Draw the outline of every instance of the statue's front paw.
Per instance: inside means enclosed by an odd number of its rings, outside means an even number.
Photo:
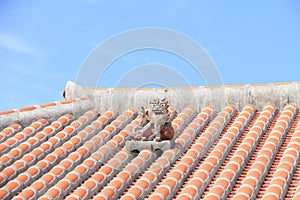
[[[142,138],[140,136],[136,135],[134,138],[134,140],[140,140]]]

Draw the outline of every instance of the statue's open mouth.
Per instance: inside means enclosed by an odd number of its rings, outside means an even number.
[[[153,111],[156,115],[161,115],[166,113],[163,111]]]

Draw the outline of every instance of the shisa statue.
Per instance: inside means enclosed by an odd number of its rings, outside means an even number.
[[[164,139],[173,139],[169,137],[175,133],[170,133],[173,129],[172,130],[169,114],[168,108],[169,106],[168,101],[165,99],[160,100],[157,98],[155,99],[150,101],[150,108],[149,110],[145,110],[142,106],[139,114],[142,119],[138,129],[142,130],[141,129],[150,122],[150,126],[152,127],[152,134],[147,138],[154,138],[154,141],[160,141]],[[142,136],[142,132],[138,130],[134,139],[138,140],[143,139],[141,140],[146,140],[146,138]]]

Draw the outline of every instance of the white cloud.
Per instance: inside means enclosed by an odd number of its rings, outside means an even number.
[[[39,55],[39,52],[33,47],[32,46],[21,39],[19,38],[6,33],[0,32],[0,47],[14,51],[32,56],[35,56]]]

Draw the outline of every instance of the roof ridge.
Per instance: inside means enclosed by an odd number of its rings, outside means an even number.
[[[13,109],[4,111],[0,111],[0,116],[2,115],[6,115],[11,114],[17,112],[22,112],[31,111],[37,109],[41,109],[49,107],[57,106],[61,104],[66,104],[75,103],[73,102],[88,100],[88,98],[84,97],[80,97],[82,98],[76,98],[70,99],[59,101],[54,101],[54,102],[30,106],[17,109]]]

